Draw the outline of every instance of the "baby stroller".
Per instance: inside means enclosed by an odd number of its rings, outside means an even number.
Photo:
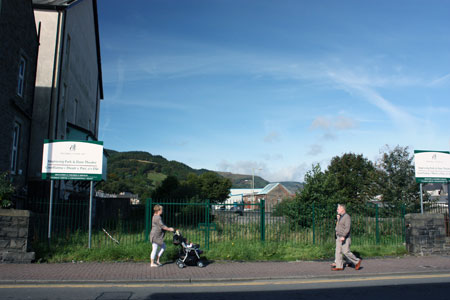
[[[183,268],[188,265],[193,266],[197,265],[199,267],[204,267],[205,265],[203,261],[201,260],[200,255],[204,252],[199,249],[199,245],[190,243],[184,238],[178,230],[173,234],[173,245],[180,245],[179,253],[177,258],[176,263],[179,268]]]

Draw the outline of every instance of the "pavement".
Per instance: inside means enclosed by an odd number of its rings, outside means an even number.
[[[410,256],[364,259],[361,265],[361,269],[357,271],[352,267],[346,267],[344,271],[331,271],[330,265],[331,261],[262,262],[210,262],[203,268],[192,266],[179,269],[175,263],[166,263],[162,267],[152,268],[149,263],[135,262],[119,262],[115,263],[95,262],[24,264],[0,264],[0,285],[27,283],[160,283],[167,283],[224,282],[291,279],[338,278],[357,278],[361,277],[414,274],[450,274],[450,256]]]

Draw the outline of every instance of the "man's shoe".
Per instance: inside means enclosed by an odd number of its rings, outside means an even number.
[[[333,271],[342,271],[345,269],[341,268],[338,268],[334,267],[330,269]]]
[[[355,270],[359,270],[361,265],[362,259],[358,260],[360,261],[355,265]]]

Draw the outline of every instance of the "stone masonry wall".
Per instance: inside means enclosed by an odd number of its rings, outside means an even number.
[[[409,253],[419,255],[442,254],[450,254],[450,246],[449,241],[446,235],[445,219],[443,214],[408,214],[405,216],[406,232],[406,248]]]
[[[26,210],[0,209],[0,263],[30,263],[35,257],[35,252],[27,252],[31,250],[30,243],[31,234],[30,219],[30,212]]]

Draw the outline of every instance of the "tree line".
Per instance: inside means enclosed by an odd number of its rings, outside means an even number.
[[[333,157],[327,169],[323,170],[319,164],[314,164],[306,174],[303,190],[291,199],[285,199],[276,209],[276,214],[288,216],[292,220],[300,220],[302,214],[308,213],[313,204],[323,207],[328,207],[328,211],[334,209],[339,202],[355,209],[366,207],[371,200],[376,200],[381,202],[384,208],[396,208],[403,206],[406,211],[415,209],[420,203],[419,184],[415,180],[415,173],[413,161],[413,156],[409,151],[408,147],[397,146],[393,148],[386,146],[382,149],[381,157],[374,163],[360,154],[346,153],[340,156]]]

